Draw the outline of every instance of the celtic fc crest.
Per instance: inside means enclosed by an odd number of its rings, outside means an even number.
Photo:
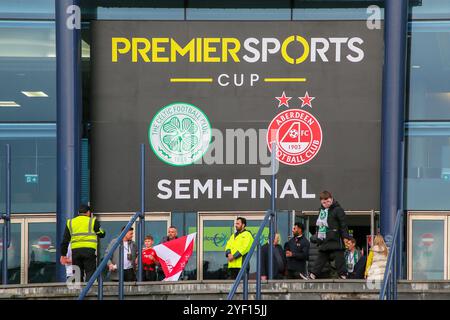
[[[162,108],[153,118],[149,127],[149,142],[155,154],[163,161],[171,165],[178,166],[190,165],[202,157],[208,148],[211,140],[211,127],[207,116],[198,108],[191,104],[180,102],[170,104]]]

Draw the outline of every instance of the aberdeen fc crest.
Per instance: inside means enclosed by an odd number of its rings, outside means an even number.
[[[322,130],[319,122],[311,113],[301,109],[288,109],[278,114],[271,122],[268,129],[267,138],[268,147],[271,148],[273,142],[277,142],[277,151],[276,156],[279,161],[287,165],[301,165],[306,163],[313,159],[319,151],[323,140]],[[307,105],[311,106],[311,97],[306,93],[305,97],[309,98]],[[306,99],[301,97],[303,107]]]

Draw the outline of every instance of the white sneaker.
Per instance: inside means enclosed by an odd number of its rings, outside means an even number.
[[[301,279],[305,280],[309,280],[310,278],[306,275],[304,275],[304,274],[300,272],[299,274]]]

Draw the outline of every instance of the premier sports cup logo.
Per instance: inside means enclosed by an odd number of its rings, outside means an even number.
[[[152,148],[157,157],[166,163],[175,166],[184,166],[192,164],[201,158],[208,149],[211,139],[211,126],[209,120],[202,110],[192,104],[181,102],[176,102],[168,105],[162,108],[153,118],[149,127],[149,141]]]
[[[267,138],[268,146],[270,150],[273,142],[277,142],[277,159],[281,162],[287,165],[302,165],[313,159],[317,154],[320,149],[322,142],[322,130],[320,125],[316,118],[310,113],[304,110],[298,109],[289,109],[278,114],[271,122],[268,129]]]

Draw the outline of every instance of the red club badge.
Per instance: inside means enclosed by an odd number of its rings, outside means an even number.
[[[290,109],[279,113],[271,122],[268,129],[267,137],[267,141],[269,149],[275,140],[277,144],[277,159],[281,162],[287,165],[301,165],[307,163],[315,157],[320,149],[323,138],[321,126],[315,117],[310,113],[304,110],[298,109]]]

